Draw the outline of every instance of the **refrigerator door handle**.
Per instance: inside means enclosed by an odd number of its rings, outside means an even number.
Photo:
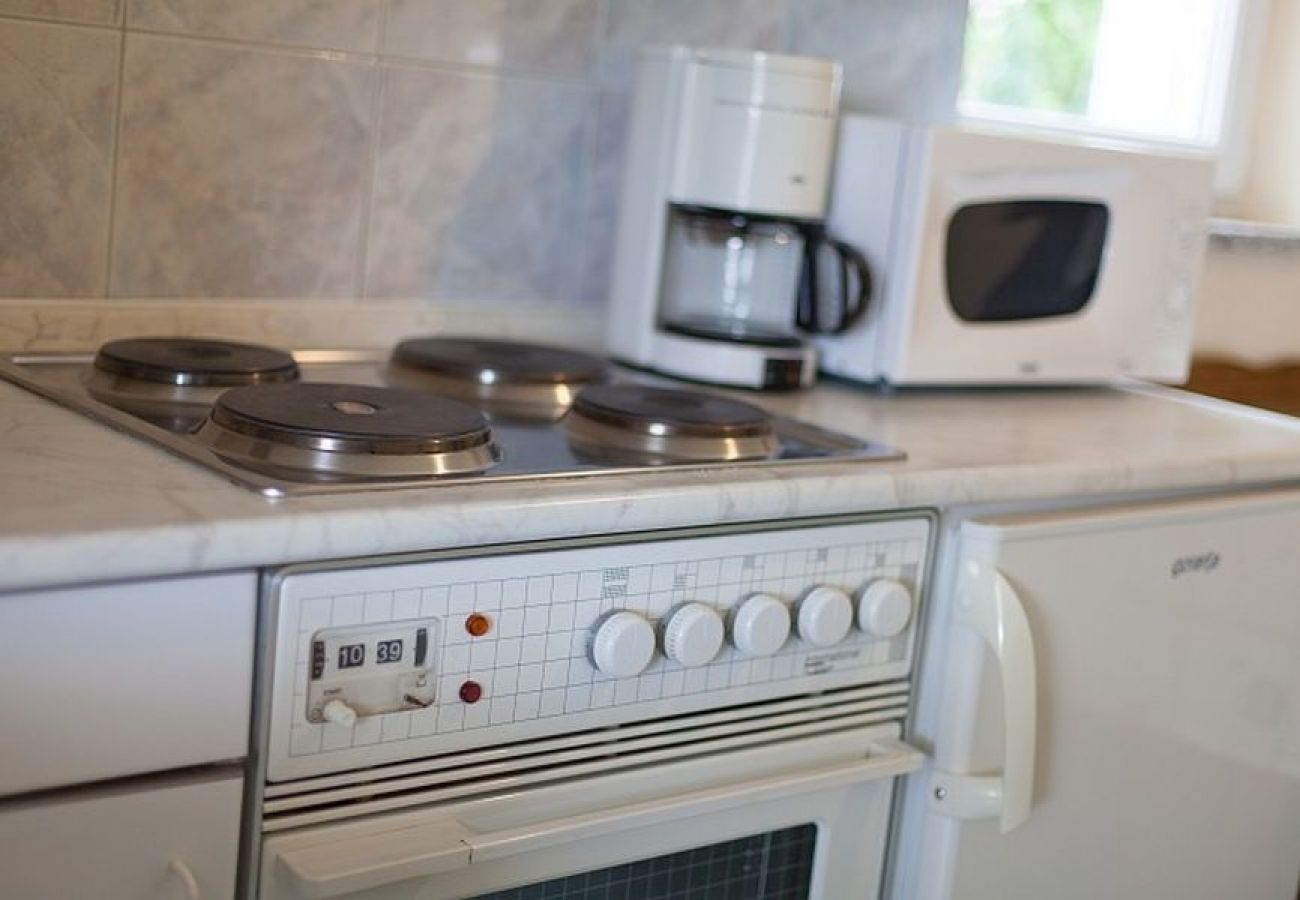
[[[967,564],[964,588],[958,599],[957,623],[982,637],[999,666],[1003,702],[1004,738],[1004,758],[1002,776],[980,776],[936,770],[931,779],[932,806],[936,811],[958,818],[1000,818],[1000,831],[1005,834],[1023,823],[1031,813],[1036,751],[1036,667],[1033,638],[1022,601],[1008,580],[996,568],[971,560]]]

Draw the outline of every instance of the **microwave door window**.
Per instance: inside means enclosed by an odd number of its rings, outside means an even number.
[[[968,322],[1005,322],[1071,315],[1082,310],[1092,298],[1098,280],[1109,224],[1109,210],[1096,202],[1035,200],[979,203],[963,206],[951,217],[947,231],[945,273],[948,299],[957,317]]]

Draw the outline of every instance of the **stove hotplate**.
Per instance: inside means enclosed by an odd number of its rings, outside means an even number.
[[[501,350],[486,342],[459,357],[433,339],[399,344],[399,352],[311,350],[291,353],[296,372],[284,359],[252,359],[277,374],[245,386],[206,385],[188,376],[171,381],[149,368],[111,373],[115,379],[106,390],[105,369],[91,354],[16,354],[0,357],[0,376],[74,410],[203,465],[267,497],[398,489],[499,481],[608,476],[715,467],[765,468],[833,461],[879,461],[905,458],[893,448],[764,411],[760,405],[613,366],[592,365],[589,357],[549,348],[501,345],[516,352],[497,367],[481,364],[478,351]],[[466,373],[477,386],[466,391],[445,382]],[[176,389],[197,386],[174,403]],[[200,360],[212,348],[198,346]]]

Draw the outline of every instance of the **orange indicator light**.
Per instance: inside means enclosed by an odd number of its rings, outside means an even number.
[[[465,626],[466,630],[471,636],[480,637],[488,633],[491,627],[491,621],[486,615],[479,613],[472,613],[465,619]]]

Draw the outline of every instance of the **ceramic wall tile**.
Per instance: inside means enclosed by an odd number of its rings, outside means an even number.
[[[214,303],[186,303],[176,299],[115,298],[111,303],[98,299],[38,303],[0,300],[0,351],[52,352],[93,350],[106,341],[128,337],[181,335],[212,336],[262,343],[282,343],[297,348],[360,348],[391,349],[399,340],[416,335],[458,331],[587,347],[600,347],[604,335],[601,320],[577,306],[558,308],[554,303],[487,305],[480,302],[432,304],[423,302],[306,298],[296,299],[226,300]]]
[[[630,99],[626,93],[605,91],[598,94],[596,126],[591,140],[583,222],[585,237],[583,245],[584,258],[581,297],[585,303],[596,305],[608,303],[626,151],[626,142],[631,110]]]
[[[735,47],[762,50],[779,50],[783,45],[787,0],[609,0],[601,69],[602,82],[606,87],[623,88],[631,83],[638,51],[642,46],[677,43],[703,47]],[[794,5],[802,4],[805,0],[794,0]]]
[[[13,15],[72,22],[106,25],[120,25],[124,0],[0,0],[0,15]]]
[[[128,0],[127,27],[218,37],[364,52],[377,50],[383,0]]]
[[[601,15],[600,0],[392,0],[384,48],[390,54],[437,61],[569,77],[583,77],[589,72],[594,56]]]
[[[125,66],[111,292],[119,296],[343,296],[355,291],[374,67],[299,55],[130,34]]]
[[[573,85],[396,67],[386,71],[368,251],[367,292],[368,296],[455,299],[482,298],[486,303],[528,300],[573,301],[578,288],[583,235],[581,231],[583,151],[591,108],[589,89]]]
[[[0,296],[95,296],[103,293],[109,222],[114,112],[121,36],[119,32],[9,20],[0,22]]]
[[[845,107],[931,120],[950,116],[959,76],[965,0],[210,0],[0,0],[0,295],[29,301],[110,294],[202,308],[203,298],[342,299],[367,295],[366,303],[435,299],[420,309],[483,301],[501,310],[569,303],[580,317],[608,302],[634,60],[641,46],[674,42],[838,56],[846,62]],[[128,43],[119,122],[114,124],[121,33],[79,25],[122,25]]]
[[[789,49],[791,53],[835,57],[844,63],[843,109],[896,116],[918,121],[944,121],[952,117],[959,82],[967,0],[798,0],[790,5]]]

